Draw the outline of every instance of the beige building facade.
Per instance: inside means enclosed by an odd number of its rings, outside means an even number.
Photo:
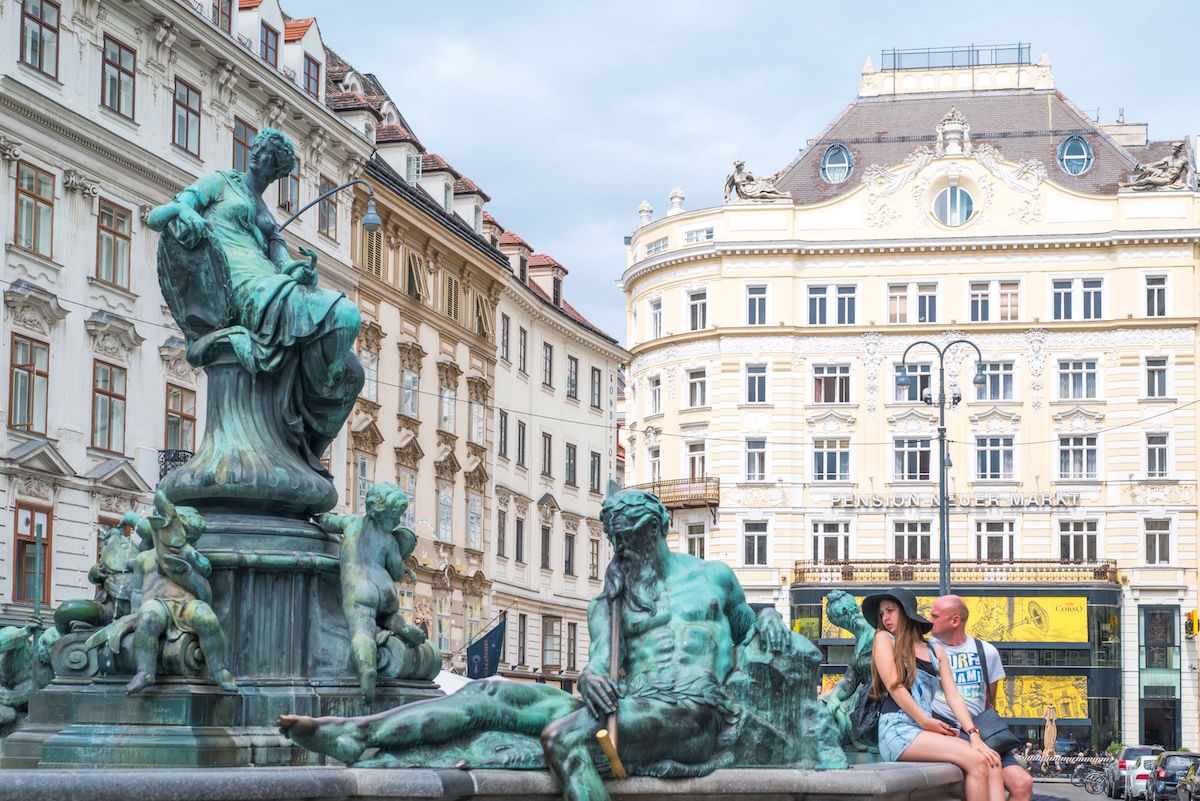
[[[821,596],[836,586],[862,595],[885,583],[903,583],[935,596],[939,553],[937,403],[940,373],[947,389],[951,580],[978,611],[979,630],[999,645],[1011,678],[1002,711],[1030,737],[1039,736],[1046,705],[1057,705],[1062,747],[1141,741],[1197,746],[1196,644],[1183,636],[1183,618],[1196,607],[1196,361],[1198,204],[1193,181],[1141,192],[1129,187],[1138,167],[1168,156],[1175,143],[1147,141],[1144,127],[1098,125],[1055,91],[1049,61],[1018,51],[976,53],[979,70],[936,69],[891,50],[894,69],[865,68],[857,98],[775,178],[783,200],[730,200],[720,207],[650,216],[631,236],[621,286],[628,299],[627,483],[653,486],[673,509],[672,547],[733,565],[752,603],[774,606],[825,647],[834,675],[847,646],[823,618]],[[942,347],[962,337],[979,347],[952,346],[939,370],[938,352],[920,340]],[[912,385],[896,383],[903,362]]]

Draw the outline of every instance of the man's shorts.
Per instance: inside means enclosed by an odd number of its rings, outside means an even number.
[[[1007,768],[1011,766],[1016,766],[1024,768],[1023,764],[1016,756],[1016,751],[1011,751],[1006,753],[1001,754],[1002,764],[1002,768]],[[959,724],[955,721],[946,718],[934,712],[933,717],[958,729]],[[970,736],[960,730],[957,737],[970,743]]]

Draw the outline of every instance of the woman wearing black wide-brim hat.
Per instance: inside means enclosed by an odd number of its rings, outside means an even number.
[[[885,760],[927,762],[949,761],[964,770],[966,801],[1005,801],[1000,756],[984,743],[959,692],[948,663],[925,638],[933,626],[919,611],[916,597],[910,589],[898,587],[867,596],[862,602],[862,614],[876,629],[872,659],[872,698],[883,699],[878,728],[880,754]],[[958,738],[959,731],[931,716],[931,703],[939,685],[963,730],[970,735],[970,743]]]

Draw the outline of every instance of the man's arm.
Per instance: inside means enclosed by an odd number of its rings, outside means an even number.
[[[609,678],[611,653],[610,642],[611,609],[609,600],[598,596],[589,603],[588,620],[590,640],[588,665],[580,675],[578,681],[579,692],[589,712],[598,719],[615,712],[617,705],[617,695],[616,690]]]
[[[743,643],[754,625],[755,615],[753,610],[746,601],[744,592],[734,573],[727,565],[717,562],[708,563],[718,574],[718,586],[724,587],[726,596],[725,611],[730,626],[733,642],[735,646]]]

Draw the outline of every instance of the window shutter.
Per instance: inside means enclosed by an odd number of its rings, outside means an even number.
[[[457,322],[460,318],[459,314],[460,308],[460,281],[455,277],[448,274],[445,277],[445,299],[444,310],[446,315]]]
[[[491,316],[491,310],[487,303],[486,297],[481,294],[477,294],[475,300],[477,324],[477,333],[482,337],[488,340],[493,339],[494,329],[494,325]]]
[[[423,256],[410,248],[407,252],[408,289],[411,294],[423,300],[427,300],[430,296]]]
[[[368,232],[365,235],[364,260],[363,267],[364,271],[378,278],[382,278],[382,231]]]

